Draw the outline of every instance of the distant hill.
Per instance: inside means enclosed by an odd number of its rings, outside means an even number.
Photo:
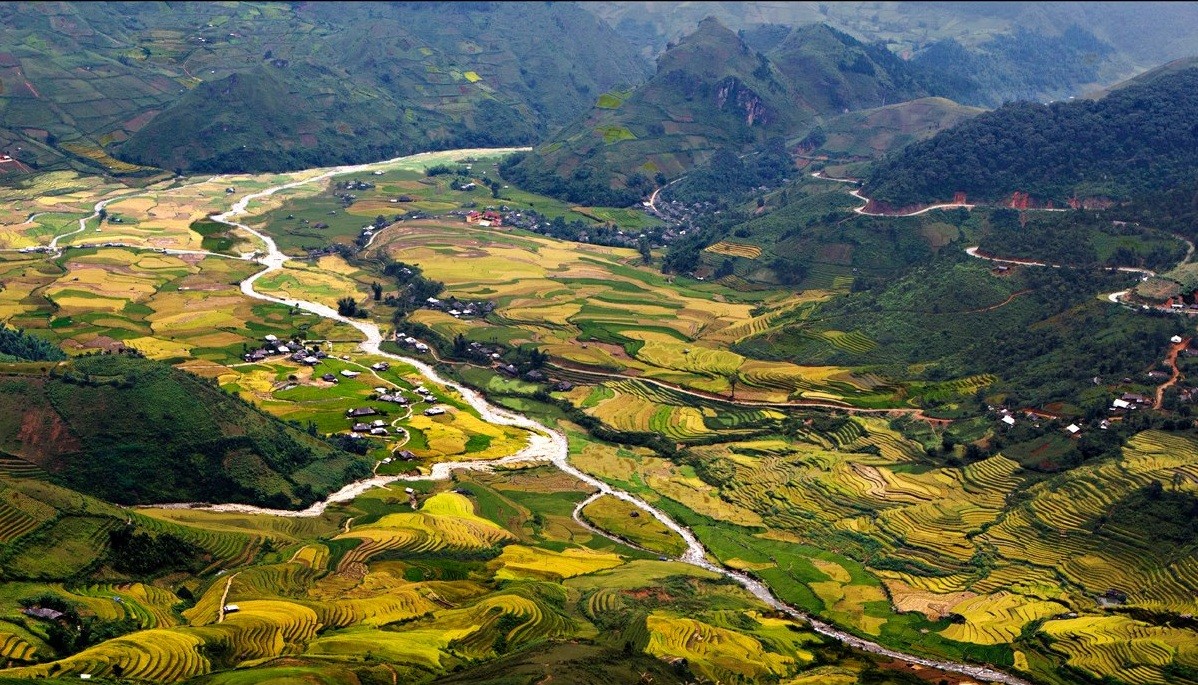
[[[1021,96],[1041,100],[1079,94],[1094,83],[1114,82],[1159,63],[1198,53],[1198,7],[1191,3],[1163,2],[934,2],[930,3],[824,2],[786,2],[722,3],[605,1],[586,3],[585,7],[606,21],[648,56],[657,55],[694,28],[701,19],[711,15],[734,30],[744,30],[747,38],[762,26],[824,23],[868,43],[881,42],[897,55],[917,59],[932,46],[958,46],[990,74],[959,68],[956,73],[966,81],[983,79],[986,90],[979,101],[961,99],[960,94],[934,93],[972,104],[996,105]],[[1078,30],[1111,49],[1082,55],[1074,49],[1079,44],[1065,33]],[[1031,68],[1037,65],[1042,73],[1015,73],[1020,65]],[[996,77],[1003,72],[1016,76],[1011,83]]]
[[[1017,192],[1031,194],[1030,203],[1055,202],[1059,206],[1072,198],[1106,197],[1120,199],[1135,193],[1163,189],[1193,178],[1198,169],[1194,153],[1198,145],[1198,67],[1164,72],[1156,78],[1113,90],[1108,96],[1097,101],[1082,100],[1055,104],[1015,103],[978,116],[925,141],[909,146],[876,165],[864,192],[875,200],[896,206],[951,200],[956,192],[964,192],[971,200],[1002,201]]]
[[[593,204],[631,204],[653,186],[649,179],[672,178],[709,161],[721,148],[743,153],[773,139],[791,137],[811,129],[816,116],[876,106],[926,95],[927,91],[916,79],[907,64],[880,46],[868,46],[843,33],[822,25],[799,27],[773,43],[768,53],[757,51],[715,19],[709,19],[659,58],[657,74],[630,94],[611,93],[601,96],[587,117],[571,125],[516,163],[504,167],[505,176],[516,183],[572,201]]]
[[[9,3],[0,8],[0,148],[34,168],[75,167],[129,174],[143,172],[125,162],[186,171],[253,171],[371,159],[420,149],[531,141],[576,117],[603,91],[636,84],[648,75],[649,67],[619,35],[593,15],[570,3],[244,3]]]
[[[370,475],[365,459],[338,450],[261,412],[200,379],[161,363],[125,356],[91,356],[60,364],[6,364],[0,391],[0,451],[37,465],[58,483],[118,504],[140,504],[176,501],[243,502],[283,507],[304,506],[352,479]]]

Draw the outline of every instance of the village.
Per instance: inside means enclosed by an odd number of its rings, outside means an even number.
[[[1113,424],[1122,421],[1130,414],[1139,410],[1168,408],[1170,401],[1166,394],[1167,389],[1175,391],[1175,402],[1177,406],[1198,402],[1198,388],[1179,384],[1185,378],[1177,366],[1177,356],[1198,357],[1198,336],[1183,339],[1180,335],[1174,335],[1169,339],[1170,347],[1162,366],[1171,367],[1172,372],[1156,368],[1145,371],[1142,378],[1122,377],[1114,387],[1155,386],[1154,396],[1132,391],[1120,391],[1113,397],[1104,417],[1093,417],[1093,421],[1088,422],[1078,415],[1067,412],[1046,409],[1025,408],[1014,410],[1006,407],[994,406],[987,407],[993,417],[1007,428],[1013,428],[1022,420],[1031,421],[1034,428],[1041,428],[1041,422],[1070,422],[1061,429],[1071,438],[1080,438],[1087,423],[1101,430],[1108,430]],[[1095,386],[1102,384],[1102,378],[1096,376],[1092,379]]]

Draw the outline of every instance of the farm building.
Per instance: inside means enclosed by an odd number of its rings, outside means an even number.
[[[355,378],[360,375],[360,372],[357,372],[349,370],[343,370],[339,373],[343,376],[349,378]]]
[[[432,407],[427,409],[422,413],[426,416],[434,416],[446,414],[446,410],[442,407]]]
[[[347,417],[355,417],[370,416],[378,414],[378,411],[372,407],[362,407],[360,408],[354,408],[347,411]]]

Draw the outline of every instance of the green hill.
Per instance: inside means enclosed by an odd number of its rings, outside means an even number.
[[[765,141],[806,134],[816,115],[877,106],[928,94],[905,63],[880,45],[868,45],[822,24],[793,29],[766,53],[753,50],[742,38],[711,18],[659,58],[657,74],[631,94],[611,93],[601,97],[588,115],[503,170],[508,179],[538,191],[587,204],[631,204],[663,179],[676,177],[711,160],[718,149],[740,154],[760,149]]]
[[[965,192],[970,200],[1000,201],[1016,192],[1029,193],[1033,201],[1062,203],[1072,198],[1102,197],[1125,198],[1134,193],[1168,188],[1193,177],[1197,170],[1192,151],[1198,148],[1198,68],[1164,73],[1158,78],[1117,89],[1099,101],[1082,100],[1048,105],[1024,102],[1011,104],[974,118],[924,141],[906,148],[877,165],[866,186],[865,193],[876,200],[896,206],[951,200],[956,192]]]
[[[75,167],[121,173],[140,173],[113,157],[167,169],[249,171],[366,160],[417,149],[532,140],[570,121],[604,91],[637,83],[647,75],[647,65],[618,34],[591,14],[568,3],[353,3],[242,3],[10,3],[0,9],[0,148],[34,168]]]
[[[287,507],[306,505],[348,481],[370,474],[368,463],[289,426],[226,394],[199,378],[157,362],[125,356],[91,356],[59,364],[4,364],[0,387],[0,451],[41,468],[55,482],[115,503],[134,504],[177,501],[242,502]]]
[[[702,22],[697,30],[659,58],[656,75],[633,93],[611,93],[601,96],[590,112],[515,164],[504,165],[504,177],[533,190],[584,204],[631,204],[652,186],[652,178],[658,174],[673,177],[710,158],[716,150],[725,147],[742,148],[788,132],[810,117],[810,112],[792,107],[792,93],[768,59],[752,51],[738,36],[713,19]]]

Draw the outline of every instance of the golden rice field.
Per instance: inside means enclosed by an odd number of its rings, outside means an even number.
[[[705,248],[704,251],[724,256],[737,257],[753,260],[758,258],[762,252],[759,246],[748,244],[743,244],[726,241],[720,241]]]
[[[750,636],[715,626],[690,618],[672,616],[655,612],[647,618],[647,628],[650,634],[647,652],[661,658],[683,658],[695,670],[716,681],[739,677],[756,680],[771,676],[789,675],[794,669],[795,659],[770,651],[758,640]]]

